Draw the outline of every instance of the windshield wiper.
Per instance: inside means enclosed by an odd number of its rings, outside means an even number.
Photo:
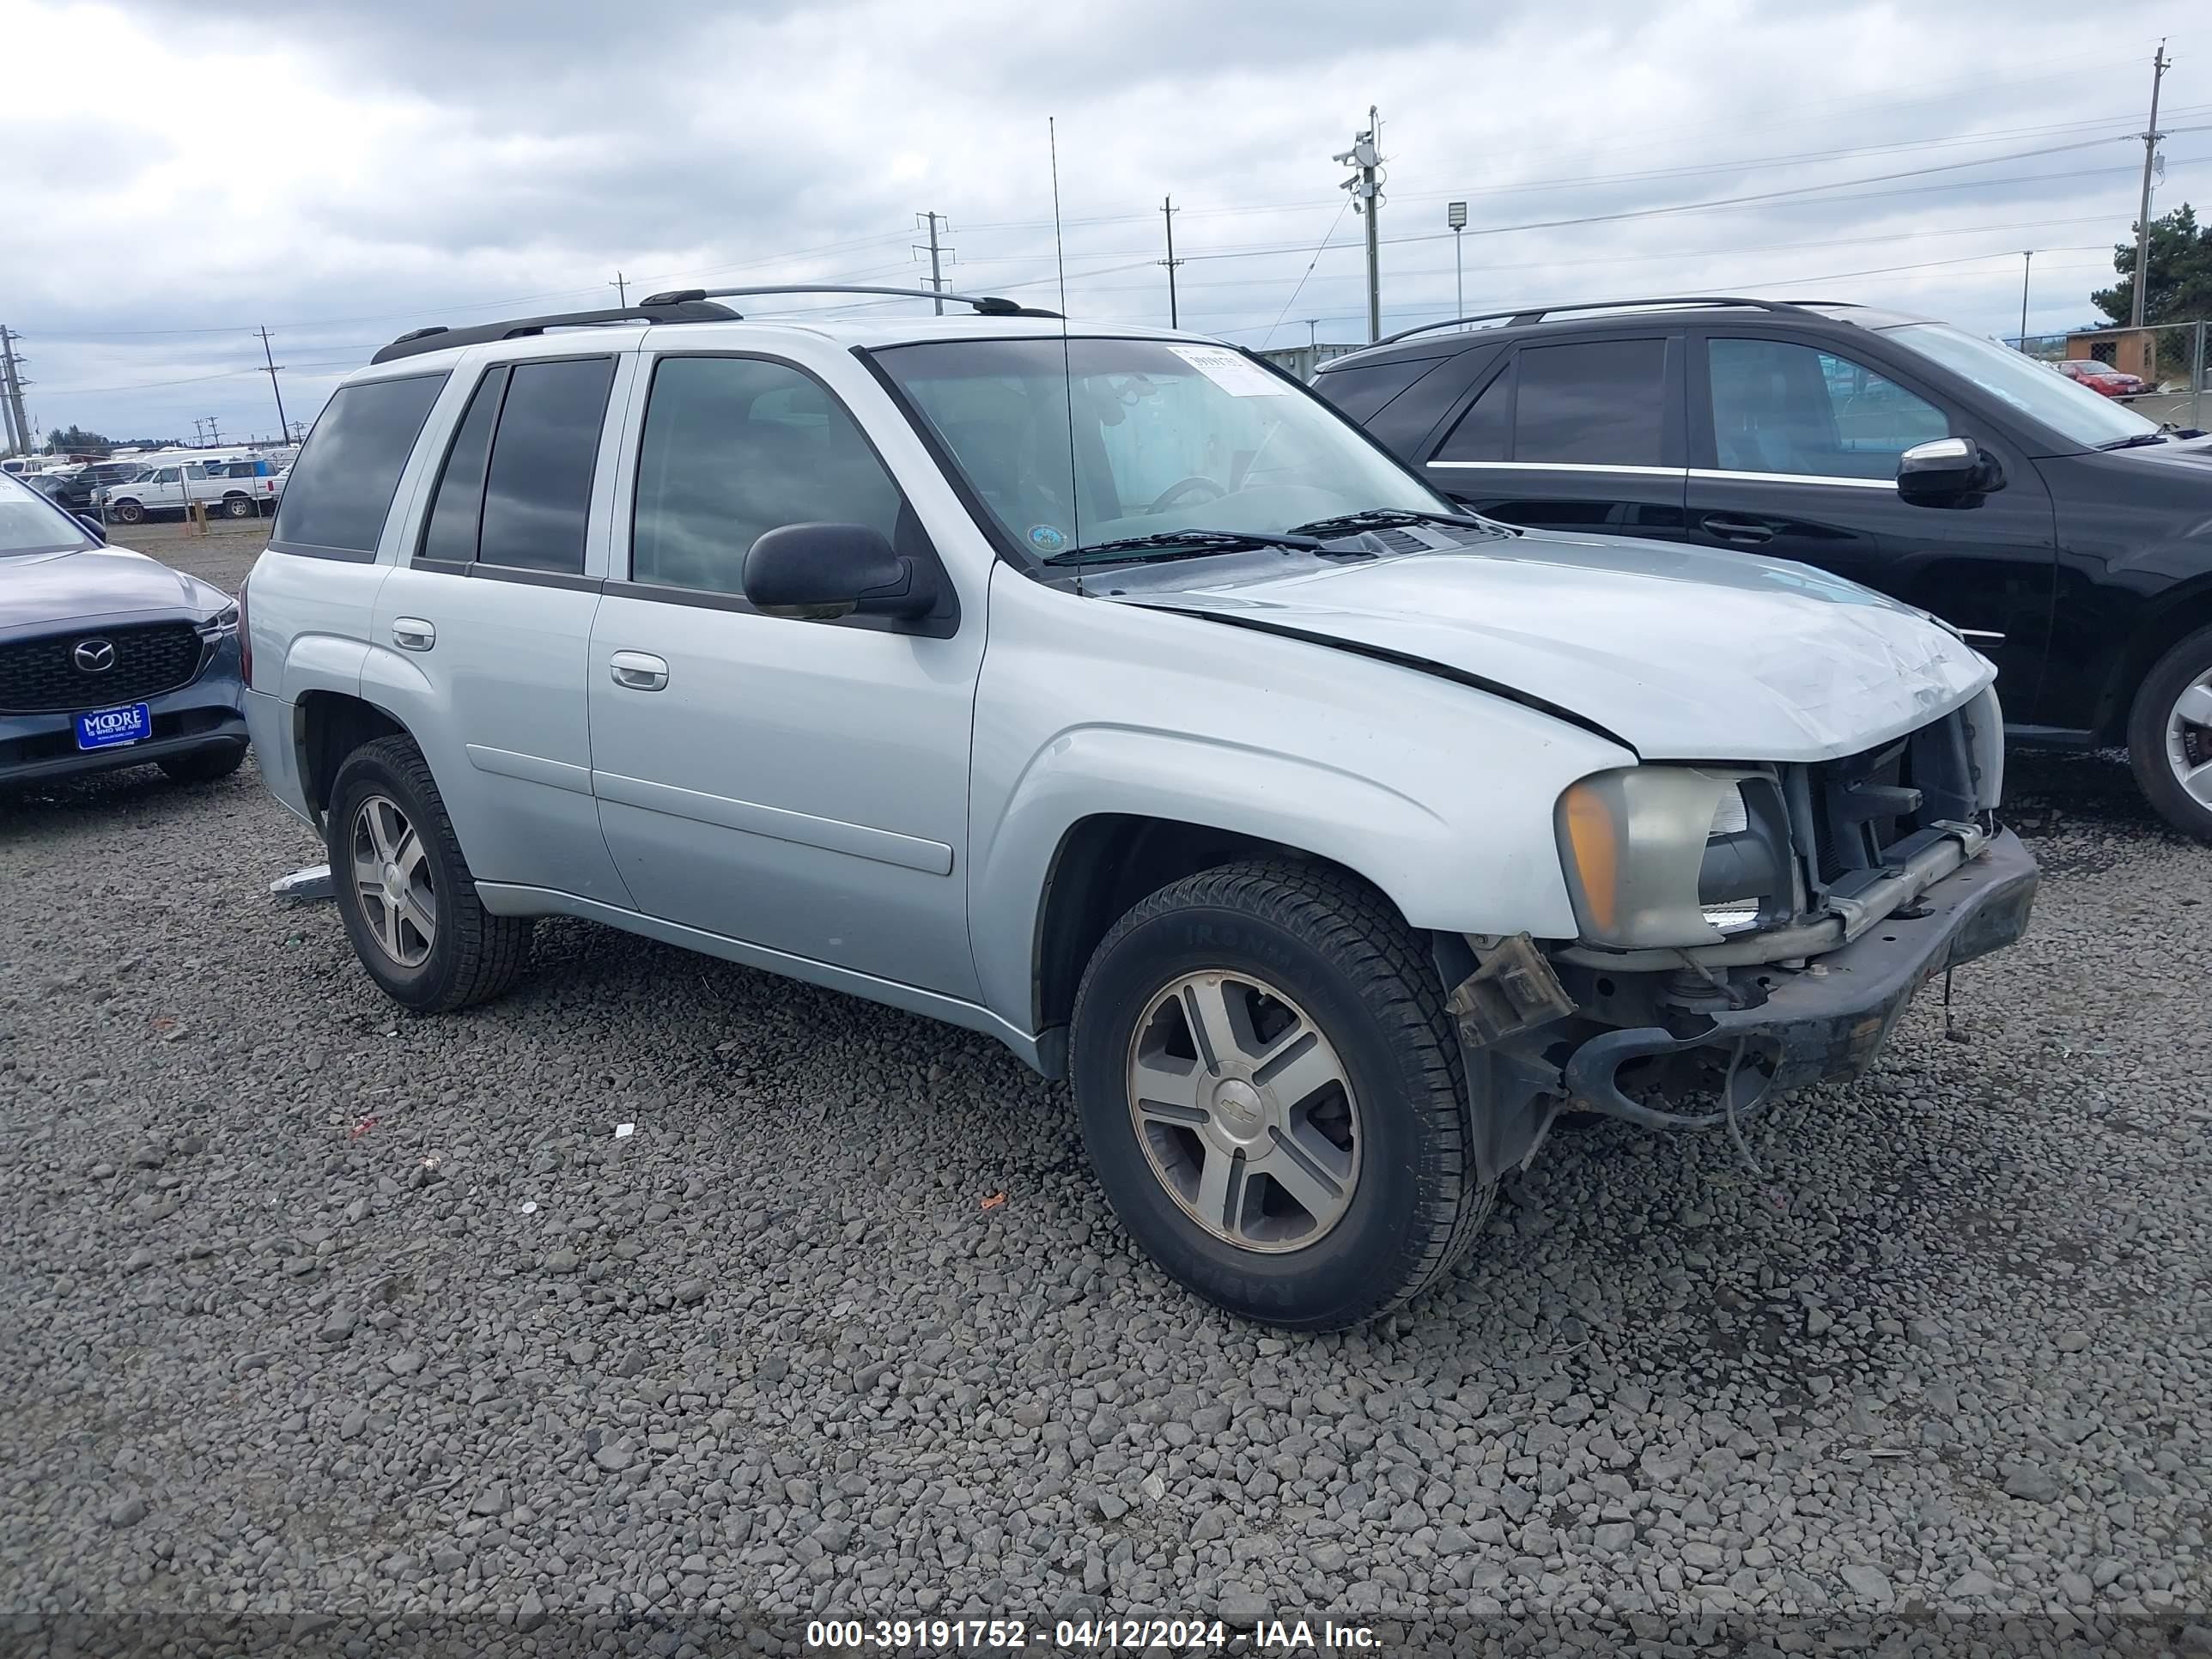
[[[1327,537],[1350,534],[1368,529],[1379,529],[1419,523],[1432,523],[1496,532],[1496,526],[1475,516],[1405,508],[1382,507],[1360,511],[1318,520],[1295,527],[1299,533]]]
[[[2163,433],[2137,434],[2096,446],[2101,451],[2114,451],[2166,443],[2168,437]]]
[[[1275,547],[1287,550],[1322,552],[1322,543],[1308,535],[1192,528],[1127,538],[1081,546],[1047,556],[1040,562],[1046,566],[1066,566],[1121,561],[1135,555],[1139,560],[1204,556],[1213,553],[1258,547]]]

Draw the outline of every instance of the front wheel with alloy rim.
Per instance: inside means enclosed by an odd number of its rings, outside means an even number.
[[[2128,731],[2130,764],[2147,798],[2171,825],[2200,839],[2212,841],[2212,626],[2186,635],[2161,656],[2145,677],[2133,704]]]
[[[526,964],[531,921],[485,911],[428,766],[411,741],[389,737],[367,744],[349,755],[337,773],[325,827],[333,884],[343,922],[362,966],[386,994],[416,1012],[452,1011],[496,996],[509,987]]]
[[[146,514],[143,506],[137,501],[125,500],[113,503],[108,510],[111,517],[118,522],[128,525],[137,525],[145,519]]]
[[[1473,1164],[1458,1043],[1443,1012],[1441,987],[1418,937],[1377,890],[1328,866],[1269,862],[1234,865],[1187,878],[1143,901],[1109,931],[1086,970],[1073,1014],[1070,1065],[1086,1146],[1114,1211],[1137,1243],[1176,1279],[1232,1313],[1289,1329],[1337,1329],[1392,1311],[1435,1281],[1466,1251],[1493,1199]]]

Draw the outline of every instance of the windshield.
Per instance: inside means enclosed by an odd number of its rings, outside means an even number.
[[[2160,430],[2155,423],[2021,353],[1945,324],[1915,324],[1887,330],[1887,337],[1963,375],[2002,399],[2087,448],[2110,444]]]
[[[8,479],[0,479],[0,556],[87,549],[95,544],[72,517],[34,490]]]
[[[1137,536],[1189,529],[1283,534],[1310,522],[1380,507],[1448,514],[1456,511],[1316,399],[1229,348],[1172,341],[1049,337],[934,343],[884,349],[873,355],[934,431],[976,495],[1017,544],[1039,560]]]

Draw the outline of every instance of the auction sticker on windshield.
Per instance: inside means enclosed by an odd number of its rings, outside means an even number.
[[[88,750],[135,743],[150,735],[149,707],[143,702],[118,708],[79,714],[75,720],[79,750]]]
[[[1171,351],[1231,394],[1238,397],[1284,395],[1291,389],[1287,384],[1235,351],[1225,348],[1171,346]]]

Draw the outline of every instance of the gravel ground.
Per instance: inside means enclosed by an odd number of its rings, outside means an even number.
[[[265,883],[317,852],[253,775],[192,790],[136,772],[0,801],[0,1596],[19,1650],[112,1650],[180,1638],[287,1651],[404,1616],[462,1650],[701,1651],[739,1629],[795,1644],[810,1614],[1061,1617],[1079,1612],[1462,1622],[1455,1635],[1605,1650],[1759,1632],[1797,1651],[1859,1619],[1905,1619],[1917,1642],[2212,1651],[2206,1555],[2212,995],[2201,969],[2210,853],[2156,829],[2109,760],[2015,762],[2014,813],[2047,872],[2028,940],[1957,975],[1953,1041],[1933,989],[1862,1085],[1801,1096],[1755,1133],[1756,1175],[1717,1137],[1650,1138],[1613,1124],[1562,1139],[1510,1192],[1474,1261],[1411,1312],[1361,1334],[1291,1340],[1212,1314],[1132,1252],[1086,1176],[1066,1097],[981,1038],[579,923],[541,925],[536,970],[507,1000],[459,1018],[400,1018],[357,969],[331,909],[273,908]]]

